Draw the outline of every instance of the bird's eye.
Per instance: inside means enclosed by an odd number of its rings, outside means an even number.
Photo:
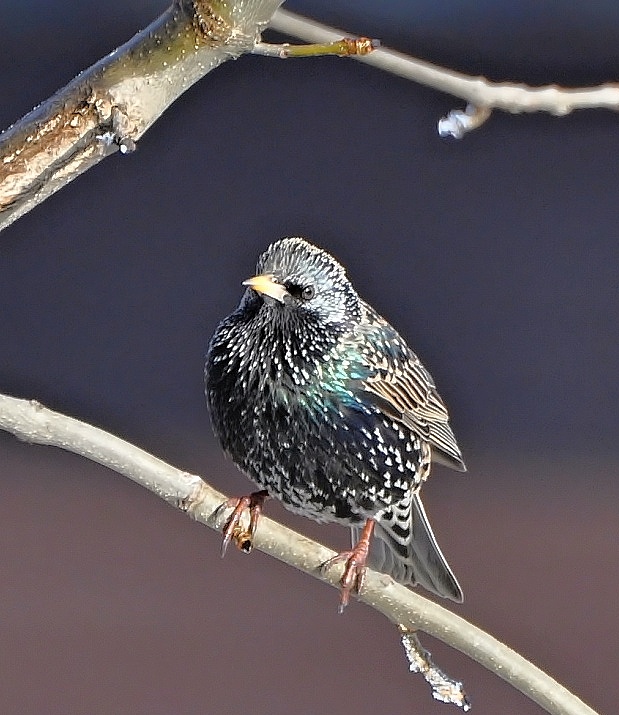
[[[301,298],[306,301],[310,300],[314,297],[315,293],[315,289],[313,285],[307,285],[302,289],[301,294]]]
[[[308,301],[314,297],[315,293],[315,289],[313,285],[308,285],[304,286],[290,282],[284,284],[287,291],[292,297],[299,300]]]

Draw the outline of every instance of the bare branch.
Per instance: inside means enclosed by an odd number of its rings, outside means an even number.
[[[213,489],[198,477],[176,469],[142,450],[102,430],[48,409],[36,402],[0,395],[0,427],[29,442],[60,447],[104,465],[149,489],[166,501],[188,513],[198,521],[214,528],[219,528],[213,513],[225,499],[224,495]],[[538,668],[488,634],[437,604],[398,584],[383,574],[369,571],[360,599],[382,613],[403,631],[421,630],[436,637],[477,661],[512,685],[554,715],[595,715],[594,711]],[[334,555],[333,551],[263,516],[256,535],[255,547],[312,576],[337,587],[341,569],[331,569],[323,574],[318,567]]]
[[[174,4],[156,20],[126,43],[82,73],[0,135],[0,230],[8,225],[80,174],[115,151],[130,152],[143,134],[173,101],[203,76],[223,62],[252,50],[260,32],[283,0],[175,0]]]
[[[561,116],[581,107],[619,109],[619,84],[608,84],[593,88],[569,89],[552,86],[534,88],[512,83],[493,83],[439,67],[381,47],[373,40],[341,41],[345,33],[277,8],[284,0],[177,0],[162,16],[122,46],[92,66],[0,135],[0,230],[112,152],[131,152],[142,135],[177,97],[217,65],[248,52],[273,56],[313,56],[321,50],[338,54],[353,54],[357,59],[406,78],[467,100],[467,110],[455,110],[439,121],[439,134],[459,137],[484,123],[493,108],[514,113],[544,111]],[[277,47],[260,42],[260,33],[269,21],[272,28],[317,44],[312,48]]]
[[[565,115],[577,109],[590,108],[604,108],[619,111],[619,83],[611,83],[589,88],[564,88],[554,85],[535,87],[510,82],[494,83],[482,77],[472,77],[425,62],[386,48],[378,48],[369,55],[354,58],[383,70],[463,99],[475,109],[477,121],[483,116],[479,112],[495,109],[512,113],[535,112],[546,112],[556,115]],[[309,42],[320,43],[332,42],[346,34],[345,32],[316,22],[279,8],[269,23],[270,28],[291,36],[297,37]],[[441,124],[446,134],[462,136],[463,132],[478,127],[481,122],[473,121],[468,125],[461,125],[461,134],[453,134],[449,128],[454,124]]]

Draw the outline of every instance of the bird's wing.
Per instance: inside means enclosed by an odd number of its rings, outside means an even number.
[[[448,421],[449,415],[446,407],[436,389],[433,379],[421,362],[391,325],[375,313],[368,325],[368,339],[377,349],[366,355],[366,363],[370,368],[369,373],[362,381],[364,391],[371,401],[385,414],[400,422],[432,445],[434,459],[463,472],[465,468],[460,450]]]

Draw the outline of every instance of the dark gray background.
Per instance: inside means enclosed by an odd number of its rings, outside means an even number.
[[[619,699],[616,677],[619,426],[618,396],[619,118],[609,111],[584,111],[568,117],[494,115],[484,127],[459,142],[438,139],[435,122],[462,102],[346,59],[286,60],[246,57],[219,68],[186,94],[144,137],[134,155],[111,157],[0,234],[0,391],[35,399],[122,435],[234,495],[250,486],[220,454],[212,438],[202,393],[202,358],[215,323],[235,306],[259,252],[280,235],[306,235],[341,258],[359,291],[397,326],[428,364],[448,405],[470,470],[465,476],[437,469],[424,497],[437,535],[465,590],[466,602],[456,610],[520,650],[604,713]],[[247,559],[236,552],[219,561],[219,539],[127,481],[76,457],[0,436],[0,707],[4,713],[252,713],[450,712],[448,706],[433,703],[424,684],[408,674],[395,634],[375,612],[355,603],[337,618],[335,592],[256,553]],[[425,59],[494,79],[575,85],[619,79],[619,6],[609,2],[372,2],[291,0],[286,6]],[[6,126],[151,20],[166,2],[41,1],[0,5],[0,126]],[[458,653],[425,639],[445,669],[464,680],[479,715],[540,710]],[[346,532],[289,516],[273,503],[268,513],[336,547],[346,544]]]

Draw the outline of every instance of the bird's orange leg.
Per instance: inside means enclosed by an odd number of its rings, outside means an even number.
[[[352,549],[340,553],[322,564],[321,571],[337,563],[345,562],[344,572],[340,580],[341,592],[340,603],[338,609],[341,614],[348,604],[351,592],[360,593],[363,587],[366,570],[366,563],[369,551],[371,537],[375,523],[373,519],[367,519],[360,537]]]
[[[233,507],[233,511],[223,527],[223,539],[220,556],[224,556],[232,539],[239,549],[247,554],[253,549],[253,541],[257,525],[261,514],[264,502],[268,497],[268,493],[265,489],[239,498],[231,498],[218,507],[217,512],[223,509]],[[250,520],[246,530],[243,526],[241,521],[246,510],[249,510]]]

